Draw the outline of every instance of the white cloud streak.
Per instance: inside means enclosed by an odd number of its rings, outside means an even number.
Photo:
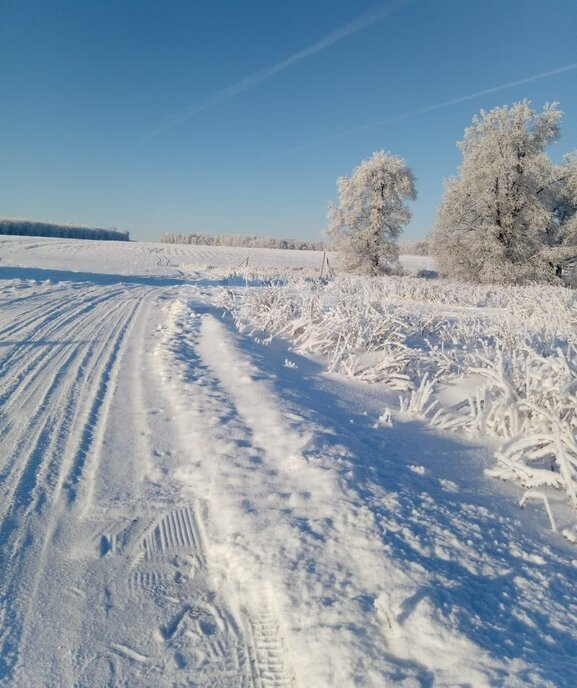
[[[194,116],[226,100],[250,89],[275,76],[286,69],[312,56],[373,25],[394,13],[411,2],[413,0],[395,0],[375,12],[364,14],[351,22],[333,31],[315,43],[295,53],[282,61],[254,73],[233,84],[214,93],[203,99],[193,103],[172,116],[159,126],[144,136],[141,142],[143,143],[154,138]]]
[[[447,108],[454,105],[515,87],[560,74],[577,70],[577,61],[555,69],[532,75],[518,80],[512,81],[468,94],[401,114],[348,129],[326,137],[316,140],[304,145],[295,147],[285,150],[282,154],[303,151],[315,146],[331,142],[374,128],[401,121],[427,113]]]

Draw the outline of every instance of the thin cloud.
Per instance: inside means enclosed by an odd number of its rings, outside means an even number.
[[[307,144],[288,149],[276,155],[298,152],[319,145],[331,142],[377,127],[401,121],[417,116],[442,109],[487,95],[556,75],[577,70],[577,61],[552,70],[535,74],[525,78],[509,82],[475,92],[394,116],[355,127],[337,133],[311,142]]]
[[[166,120],[164,123],[144,136],[142,142],[148,141],[178,125],[190,118],[273,77],[293,65],[305,60],[314,55],[373,25],[394,13],[413,0],[397,0],[376,11],[368,14],[364,14],[351,22],[333,31],[315,43],[295,53],[282,61],[255,73],[190,105]]]

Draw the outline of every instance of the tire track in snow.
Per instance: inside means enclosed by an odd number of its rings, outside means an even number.
[[[250,617],[248,625],[253,659],[253,682],[255,688],[293,688],[295,684],[293,677],[288,674],[286,668],[286,649],[284,645],[278,619],[271,610],[266,608]]]
[[[15,344],[0,362],[0,419],[5,421],[0,432],[0,442],[11,428],[12,423],[21,415],[18,408],[12,409],[21,398],[20,410],[28,405],[36,391],[35,378],[46,376],[46,368],[53,368],[53,358],[66,355],[67,350],[74,350],[76,344],[87,343],[94,333],[92,328],[83,328],[82,324],[85,318],[78,317],[85,313],[90,316],[90,311],[104,302],[117,299],[121,292],[114,290],[104,291],[90,301],[77,306],[70,306],[66,297],[57,315],[51,312],[28,333],[24,341]]]
[[[367,685],[385,685],[385,677],[399,674],[389,650],[388,625],[384,625],[373,603],[388,581],[412,587],[411,577],[381,556],[382,544],[376,536],[374,520],[342,477],[353,457],[311,419],[300,399],[284,398],[273,371],[267,373],[243,347],[244,336],[230,331],[220,320],[217,309],[193,302],[175,307],[174,353],[189,376],[197,379],[190,400],[201,427],[191,431],[211,455],[210,461],[199,458],[199,472],[182,472],[183,483],[213,482],[209,494],[209,522],[217,544],[212,559],[234,581],[237,597],[246,617],[254,685],[263,688],[287,685],[352,685],[364,678],[373,681]],[[383,657],[376,671],[371,665],[373,657]],[[185,424],[190,427],[196,415],[190,414]],[[358,631],[358,643],[350,639]]]
[[[164,467],[165,476],[155,490],[155,499],[143,499],[147,509],[135,508],[136,520],[135,531],[128,541],[123,537],[107,537],[102,569],[114,570],[106,585],[111,602],[101,623],[103,630],[85,629],[90,642],[83,640],[81,646],[91,646],[96,656],[109,659],[108,680],[120,682],[128,675],[132,685],[179,686],[200,685],[236,688],[272,688],[283,683],[271,682],[272,672],[265,683],[256,684],[255,661],[249,649],[247,629],[234,605],[219,572],[213,569],[210,555],[211,547],[203,526],[206,510],[202,500],[190,495],[174,477],[179,464],[187,465],[192,459],[190,428],[181,426],[179,421],[183,400],[166,385],[166,378],[175,375],[182,381],[171,361],[166,369],[161,366],[162,381],[148,374],[146,386],[139,384],[139,376],[129,378],[128,384],[134,386],[130,395],[136,404],[132,416],[131,436],[139,437],[146,429],[151,443],[135,450],[140,453],[150,451]],[[77,679],[91,685],[95,679],[93,667],[101,666],[84,653],[77,669]],[[97,489],[94,499],[95,506],[103,510],[102,494]],[[153,397],[156,407],[153,414],[144,412]],[[110,642],[115,646],[129,647],[130,652],[118,654]],[[147,659],[139,663],[131,659],[133,652]],[[122,600],[122,612],[116,609],[114,599]],[[139,369],[149,370],[149,365],[143,362]],[[146,521],[150,524],[143,529],[137,524]],[[109,439],[108,450],[117,452]],[[166,354],[165,346],[161,346],[160,358]],[[130,617],[130,623],[121,620],[121,615]],[[133,365],[143,352],[137,351]],[[131,562],[124,566],[119,563],[123,559]],[[154,637],[150,638],[150,629],[155,629]]]
[[[61,292],[69,291],[70,287],[66,285],[59,286],[54,288],[34,289],[38,286],[25,281],[19,289],[25,293],[21,296],[5,297],[13,290],[9,287],[4,287],[0,293],[0,321],[3,325],[0,329],[0,336],[18,329],[23,329],[30,324],[39,313],[45,313],[47,294],[50,302],[59,300]],[[13,318],[15,313],[18,319]],[[11,323],[6,325],[3,323]]]
[[[3,626],[0,636],[1,657],[0,678],[13,679],[26,626],[34,605],[35,591],[43,571],[43,558],[51,539],[58,510],[62,508],[59,499],[67,479],[70,484],[79,478],[99,409],[111,369],[121,352],[121,345],[145,290],[132,291],[128,300],[121,290],[109,290],[94,300],[90,309],[85,305],[58,319],[51,316],[34,328],[35,337],[45,337],[58,333],[62,337],[73,331],[76,337],[89,338],[87,346],[62,346],[53,354],[46,352],[34,357],[34,365],[28,366],[23,359],[20,380],[24,380],[28,389],[34,390],[17,409],[22,413],[29,407],[35,409],[24,424],[28,429],[26,434],[20,434],[22,427],[14,427],[2,440],[14,456],[8,469],[2,497],[3,516],[0,531],[0,598],[3,604]],[[18,388],[12,387],[13,393],[17,396]]]
[[[19,419],[18,425],[14,429],[10,423],[4,427],[3,440],[10,447],[10,440],[14,438],[14,444],[11,449],[12,461],[3,471],[3,491],[1,495],[3,504],[11,504],[13,496],[10,491],[11,486],[18,483],[21,472],[25,469],[26,463],[21,456],[34,447],[42,447],[45,443],[39,442],[39,438],[46,432],[46,428],[55,422],[54,414],[47,413],[54,401],[54,397],[60,390],[60,386],[75,358],[79,355],[80,348],[64,345],[56,349],[51,358],[48,347],[40,347],[42,353],[33,370],[33,375],[20,377],[16,371],[16,375],[22,381],[13,387],[14,401],[10,396],[8,391],[4,394],[8,401],[5,405],[6,411],[10,411],[10,415]],[[37,377],[42,378],[43,384],[39,390],[33,383]],[[27,409],[35,409],[31,416],[27,414]],[[51,431],[47,436],[52,437]]]
[[[5,466],[0,473],[3,485],[8,487],[15,477],[10,477],[15,461],[21,461],[21,454],[42,432],[42,419],[47,423],[49,418],[46,414],[53,401],[52,397],[59,390],[59,386],[67,374],[67,368],[81,352],[80,344],[88,350],[83,359],[90,355],[91,347],[89,342],[106,333],[106,326],[92,317],[87,317],[77,322],[76,328],[72,317],[66,317],[62,323],[49,322],[50,338],[58,331],[62,342],[53,346],[39,344],[36,352],[30,360],[22,359],[20,367],[16,366],[10,375],[3,375],[0,371],[0,403],[2,407],[1,418],[8,418],[0,434],[0,441],[9,443],[11,435],[16,435],[15,445],[11,452],[12,461]],[[118,300],[110,306],[109,318],[123,306],[122,300]],[[67,341],[68,335],[75,335],[76,343]],[[45,340],[47,335],[41,331],[38,336]],[[0,492],[1,500],[6,503],[5,495]],[[30,409],[37,409],[31,416]]]
[[[0,443],[10,445],[11,437],[17,438],[0,471],[0,498],[3,504],[7,504],[5,491],[13,484],[19,470],[16,464],[22,462],[21,455],[31,443],[38,442],[51,417],[46,415],[49,407],[53,402],[52,398],[66,374],[66,368],[79,355],[81,346],[90,348],[90,341],[101,336],[106,336],[106,326],[91,316],[92,308],[111,301],[108,317],[112,316],[123,304],[120,291],[114,290],[107,294],[100,294],[92,303],[91,307],[82,306],[72,310],[72,314],[56,320],[50,314],[45,323],[46,327],[43,331],[41,322],[34,330],[40,342],[29,359],[20,356],[19,364],[0,375],[0,418],[3,422],[0,432]],[[48,338],[54,338],[54,344],[42,344]],[[31,337],[27,340],[32,343],[38,340]],[[84,313],[86,317],[73,320]],[[37,409],[31,417],[31,409]]]
[[[160,476],[151,462],[152,448],[145,428],[135,420],[146,414],[142,407],[143,393],[150,375],[147,362],[144,357],[144,342],[147,337],[147,325],[154,313],[150,310],[155,301],[152,291],[150,297],[142,300],[139,315],[134,324],[129,354],[125,356],[124,370],[128,369],[127,378],[120,384],[126,391],[124,395],[131,412],[122,425],[123,434],[132,438],[131,450],[134,455],[138,454],[140,465],[147,477],[158,480]],[[101,471],[111,474],[117,463],[108,464],[103,468],[101,464],[103,459],[110,451],[105,449],[105,437],[115,430],[109,426],[114,424],[115,417],[110,415],[113,395],[108,394],[100,408],[98,421],[95,425],[92,436],[91,451],[93,455],[90,462],[85,468],[82,479],[78,487],[79,495],[78,500],[81,511],[79,517],[84,518],[93,509],[95,484]],[[111,483],[117,482],[125,491],[124,498],[129,500],[140,499],[141,495],[126,492],[126,484],[129,480],[133,483],[138,482],[121,475],[106,482],[109,499]],[[120,369],[117,365],[111,372],[110,384],[116,389],[118,385],[117,379]],[[134,346],[136,351],[131,351]]]
[[[66,461],[68,445],[76,440],[74,433],[69,433],[78,418],[73,408],[77,402],[78,388],[83,385],[83,369],[94,352],[89,348],[78,361],[77,349],[56,360],[57,369],[37,411],[31,420],[30,427],[38,426],[36,432],[27,434],[29,442],[22,440],[14,453],[16,468],[10,478],[7,486],[12,494],[4,495],[3,503],[10,506],[4,517],[0,537],[2,556],[0,560],[10,564],[15,590],[6,590],[0,585],[0,592],[10,602],[22,584],[23,579],[39,566],[37,560],[33,565],[29,560],[29,548],[22,547],[21,531],[31,527],[30,521],[35,522],[50,515],[50,508],[58,495],[57,485]],[[92,329],[98,337],[106,327],[95,328],[92,319],[87,329]],[[122,311],[116,321],[120,322],[123,315]],[[22,557],[20,550],[26,555]]]
[[[163,300],[146,299],[123,353],[123,365],[113,370],[110,379],[116,394],[108,394],[101,407],[93,432],[90,456],[75,489],[76,500],[66,507],[66,522],[58,535],[58,551],[48,547],[45,574],[39,578],[44,583],[49,571],[57,570],[69,559],[76,563],[66,571],[66,585],[75,593],[63,602],[61,592],[41,590],[40,601],[61,633],[61,642],[70,648],[70,655],[54,660],[58,653],[58,639],[41,639],[42,625],[36,621],[33,630],[23,634],[22,644],[26,665],[21,662],[13,674],[21,686],[34,679],[50,661],[50,684],[61,686],[102,686],[119,685],[167,687],[199,685],[226,688],[253,688],[250,659],[246,648],[244,628],[230,610],[220,585],[215,585],[201,517],[204,513],[203,505],[182,492],[182,486],[171,479],[170,466],[187,454],[188,437],[170,422],[175,409],[155,374],[155,360],[149,344],[153,321],[158,317],[151,306],[164,306]],[[149,470],[147,454],[163,465],[164,477],[158,465]]]
[[[114,336],[110,338],[107,349],[103,348],[88,375],[86,381],[95,391],[92,396],[92,401],[87,411],[77,450],[65,480],[65,484],[69,491],[69,502],[75,498],[74,485],[79,482],[83,475],[86,460],[91,445],[101,412],[107,400],[110,383],[113,376],[113,370],[122,356],[122,348],[134,319],[142,304],[139,299],[130,309],[127,317],[124,313],[120,327],[116,326]]]
[[[177,379],[193,384],[195,408],[202,409],[199,419],[200,427],[194,427],[193,416],[186,419],[181,431],[186,436],[199,437],[203,452],[229,456],[231,463],[238,464],[238,458],[234,456],[239,446],[246,447],[244,454],[254,454],[260,451],[255,442],[256,426],[248,426],[240,415],[236,400],[231,395],[218,371],[207,365],[207,357],[212,362],[222,356],[220,332],[208,332],[207,322],[220,327],[213,317],[188,311],[183,305],[176,304],[173,311],[176,320],[166,335],[165,347],[171,351],[165,363],[165,376],[168,381],[175,375],[179,365],[186,370],[176,375]],[[279,617],[270,601],[275,595],[268,591],[267,580],[259,578],[260,565],[250,571],[251,554],[247,559],[244,552],[237,561],[234,545],[219,544],[216,549],[224,558],[212,557],[211,565],[217,564],[217,570],[224,587],[228,592],[228,602],[234,605],[243,629],[243,638],[250,661],[250,679],[252,688],[293,688],[297,686],[291,659]],[[209,524],[217,515],[214,510],[220,507],[217,499],[214,505],[209,497],[208,514]],[[295,445],[289,448],[283,444],[287,464],[291,462],[290,454],[299,450]],[[171,394],[176,399],[183,391],[177,383]],[[261,419],[268,414],[261,407],[254,411]],[[226,477],[220,473],[213,476],[214,480],[226,482]],[[223,506],[222,518],[226,519],[226,511]],[[263,480],[252,473],[255,481]],[[236,437],[231,446],[231,433]],[[263,467],[262,474],[266,475],[269,471]],[[180,412],[175,408],[174,414],[177,418]],[[232,512],[229,518],[234,520],[236,515]],[[247,501],[251,491],[246,490]],[[278,432],[274,435],[282,442]],[[186,474],[193,478],[185,467]],[[300,448],[301,437],[297,442]]]
[[[43,317],[26,334],[22,341],[14,343],[11,349],[0,361],[0,376],[4,377],[8,371],[12,382],[12,388],[3,392],[1,385],[0,392],[3,400],[21,381],[18,370],[14,381],[12,379],[14,375],[13,365],[24,359],[27,369],[34,367],[37,359],[43,356],[42,350],[37,354],[30,355],[29,347],[37,342],[40,336],[47,342],[54,336],[62,339],[64,334],[68,333],[78,336],[76,325],[78,321],[78,316],[95,308],[103,302],[114,298],[125,293],[123,289],[100,288],[96,290],[89,289],[85,294],[74,293],[73,296],[81,299],[80,303],[72,303],[66,298],[60,300],[53,308],[49,308],[43,313]],[[35,316],[28,324],[32,324],[38,320]],[[92,296],[92,291],[96,291],[96,295]]]

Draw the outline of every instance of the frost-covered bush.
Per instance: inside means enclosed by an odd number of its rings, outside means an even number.
[[[519,482],[524,489],[523,502],[532,497],[547,501],[549,491],[562,491],[577,512],[577,294],[571,290],[553,286],[487,287],[395,277],[373,279],[341,277],[327,283],[316,280],[289,282],[287,286],[246,290],[245,294],[223,293],[222,302],[232,313],[240,329],[264,331],[289,340],[300,350],[326,354],[329,370],[370,382],[383,383],[401,393],[401,411],[427,419],[442,429],[463,432],[476,437],[495,438],[501,445],[495,454],[497,463],[491,475]],[[462,390],[451,403],[442,403],[444,389]]]

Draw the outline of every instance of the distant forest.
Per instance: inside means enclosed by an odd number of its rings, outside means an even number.
[[[301,250],[323,250],[325,243],[319,240],[315,241],[296,239],[280,239],[275,237],[235,234],[220,234],[216,235],[189,233],[166,233],[161,236],[160,242],[164,243],[196,245],[259,248],[292,249]]]
[[[326,246],[323,240],[282,239],[275,237],[235,234],[221,234],[217,235],[189,233],[166,233],[161,236],[161,243],[213,246],[286,249],[301,250],[323,250]],[[428,255],[428,242],[424,240],[415,240],[413,241],[401,241],[399,246],[401,254]]]
[[[121,241],[129,241],[129,232],[121,230],[95,228],[62,224],[24,220],[0,219],[0,235],[40,236],[45,237],[98,240]]]

